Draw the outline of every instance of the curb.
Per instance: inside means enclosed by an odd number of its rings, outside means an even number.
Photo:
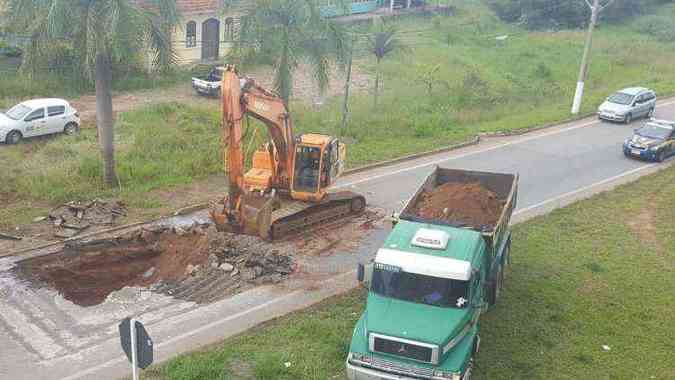
[[[577,121],[593,115],[595,113],[589,113],[558,122],[529,128],[525,128],[512,131],[501,131],[480,133],[470,140],[461,143],[432,150],[365,165],[343,171],[343,175],[351,175],[374,169],[409,161],[451,151],[478,144],[482,137],[498,137],[517,136],[533,132],[562,125],[566,123]],[[146,221],[136,222],[99,231],[93,232],[62,240],[44,244],[36,247],[25,248],[4,254],[0,254],[0,257],[6,257],[13,256],[32,251],[51,247],[68,242],[81,240],[87,238],[121,230],[154,223],[166,218],[173,216],[180,216],[208,208],[211,203],[200,203],[181,208],[170,214]]]
[[[469,146],[476,145],[480,142],[480,136],[477,136],[472,139],[461,143],[432,150],[413,154],[401,157],[369,164],[346,170],[342,173],[345,175],[350,175],[373,169],[408,161],[454,150]]]
[[[518,129],[510,131],[503,131],[485,132],[479,133],[479,136],[484,137],[499,137],[518,136],[533,132],[542,130],[581,120],[595,115],[595,112],[590,112],[585,114],[563,120],[558,122],[546,124],[540,126]]]

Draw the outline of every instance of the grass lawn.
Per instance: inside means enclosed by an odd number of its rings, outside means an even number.
[[[481,318],[482,346],[477,361],[477,379],[675,379],[675,298],[672,291],[675,284],[675,166],[633,183],[516,226],[513,241],[513,260],[503,297],[497,307]],[[247,333],[154,367],[142,374],[147,380],[233,379],[344,379],[343,367],[353,327],[364,307],[365,292],[357,290],[342,296],[333,298],[307,310],[289,315],[258,327]],[[602,345],[610,346],[610,351],[603,351]]]
[[[222,170],[217,111],[173,104],[160,104],[148,108],[122,114],[116,123],[116,149],[117,171],[121,187],[114,190],[109,189],[103,184],[99,150],[94,129],[83,129],[78,136],[49,136],[14,146],[0,146],[0,159],[5,169],[0,186],[0,202],[12,206],[0,208],[0,225],[27,223],[45,210],[26,212],[30,205],[39,208],[74,199],[87,199],[116,197],[127,203],[131,208],[150,209],[165,206],[149,192],[155,189],[170,188],[179,184],[186,184]]]
[[[372,95],[367,91],[356,91],[350,101],[351,116],[348,128],[340,130],[341,100],[334,97],[318,108],[295,102],[291,108],[297,132],[319,132],[342,136],[348,145],[348,166],[352,167],[432,149],[466,140],[481,132],[522,129],[568,118],[584,37],[583,31],[531,32],[501,23],[487,8],[474,4],[460,7],[455,17],[404,17],[395,22],[406,48],[382,60],[383,86],[379,108],[374,111]],[[134,206],[148,208],[171,207],[147,193],[155,189],[170,190],[176,185],[185,184],[222,173],[218,143],[220,136],[217,106],[205,108],[169,103],[124,113],[118,119],[116,133],[121,189],[109,190],[100,185],[101,165],[94,131],[85,131],[76,139],[58,137],[35,140],[16,147],[0,145],[0,161],[5,169],[0,186],[0,201],[6,204],[50,204],[67,200],[90,199],[96,196],[121,198]],[[630,85],[649,85],[662,95],[675,93],[675,42],[644,34],[639,18],[622,26],[600,25],[595,36],[592,63],[583,110],[589,112],[612,91]],[[356,52],[356,64],[361,70],[372,74],[375,70],[374,60],[362,43]],[[28,215],[11,206],[0,212],[0,223],[11,224],[28,219]],[[41,97],[71,91],[56,84],[36,82],[30,84]],[[265,129],[255,122],[261,133],[248,133],[245,142],[250,154],[266,137]],[[116,84],[117,88],[137,88],[149,85],[144,79],[131,77]],[[658,8],[659,18],[675,22],[675,4]],[[424,72],[434,81],[430,92],[423,82]],[[11,85],[3,83],[1,91],[11,93]],[[0,92],[0,106],[9,99]],[[501,42],[494,38],[500,35],[510,36]],[[251,135],[257,139],[250,145]]]

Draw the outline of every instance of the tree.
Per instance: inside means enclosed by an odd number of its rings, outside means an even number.
[[[590,11],[584,0],[563,1],[557,0],[488,0],[488,4],[492,7],[500,18],[507,22],[519,22],[532,29],[542,29],[554,27],[573,28],[583,27],[587,24],[590,17]],[[615,0],[612,6],[601,18],[613,22],[618,22],[642,14],[652,5],[670,1],[670,0]]]
[[[310,65],[313,77],[322,93],[328,85],[331,59],[335,59],[343,66],[347,56],[345,45],[346,37],[341,27],[330,20],[321,16],[319,9],[319,0],[252,0],[252,5],[245,7],[247,14],[242,19],[241,30],[239,36],[238,47],[234,50],[240,54],[239,61],[243,56],[260,59],[261,54],[271,61],[274,67],[274,87],[288,107],[292,91],[295,71],[301,61],[306,60]],[[247,46],[250,52],[241,53]]]
[[[170,40],[170,33],[178,22],[178,17],[175,0],[43,0],[6,0],[7,12],[14,31],[29,35],[32,40],[25,50],[24,71],[35,72],[41,68],[50,46],[57,42],[70,42],[75,52],[75,70],[95,81],[98,137],[103,160],[103,179],[110,187],[117,183],[114,155],[113,110],[111,91],[112,66],[117,63],[127,64],[148,52],[153,66],[163,70],[177,61]]]
[[[397,37],[397,29],[393,26],[382,21],[377,23],[373,31],[368,35],[369,49],[376,59],[376,75],[374,87],[374,107],[377,108],[378,104],[379,88],[381,76],[381,69],[380,64],[382,60],[393,52],[404,47]]]
[[[445,81],[441,80],[439,77],[440,68],[441,68],[440,64],[435,65],[423,63],[418,65],[418,74],[417,79],[426,86],[427,94],[430,98],[433,93],[433,86],[437,84],[443,84],[449,88],[449,84]]]

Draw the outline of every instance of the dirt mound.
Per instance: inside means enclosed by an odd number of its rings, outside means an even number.
[[[504,200],[499,199],[497,195],[477,182],[469,183],[457,183],[449,182],[438,187],[429,192],[422,193],[414,211],[421,218],[441,220],[451,223],[459,223],[477,227],[494,226],[498,220],[505,202]]]
[[[170,280],[179,281],[188,276],[187,267],[203,265],[208,259],[208,243],[205,234],[195,230],[191,233],[181,236],[171,231],[149,231],[143,230],[134,233],[130,236],[124,236],[113,239],[88,241],[67,245],[62,252],[21,262],[16,270],[33,280],[56,289],[65,298],[76,304],[83,306],[91,306],[101,303],[112,292],[127,286],[147,286],[162,280]]]

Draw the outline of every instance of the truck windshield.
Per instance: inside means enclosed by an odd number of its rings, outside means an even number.
[[[393,271],[375,267],[373,273],[371,289],[378,294],[384,296],[412,302],[425,304],[442,307],[464,308],[468,306],[468,281],[462,281],[435,277],[400,271]]]

